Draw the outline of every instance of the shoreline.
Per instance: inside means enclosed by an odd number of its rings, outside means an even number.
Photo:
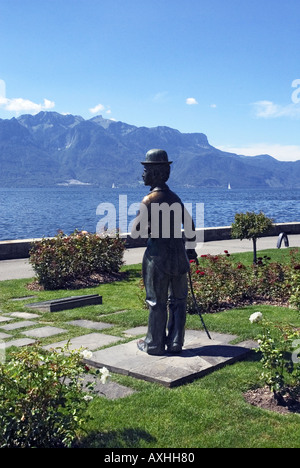
[[[34,238],[30,239],[24,239],[0,241],[0,260],[8,260],[29,258],[29,253],[32,243],[41,239],[39,238]],[[219,227],[209,227],[196,229],[197,239],[197,244],[202,244],[207,242],[231,240],[231,226],[221,226]],[[300,222],[291,222],[289,223],[275,223],[267,234],[261,237],[272,237],[279,236],[283,231],[288,235],[300,234]],[[127,249],[137,248],[146,246],[147,239],[141,239],[133,240],[128,233],[121,235],[121,237],[125,239]]]

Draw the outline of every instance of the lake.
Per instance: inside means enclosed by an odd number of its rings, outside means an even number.
[[[117,223],[118,225],[120,215],[119,200],[134,212],[132,204],[137,203],[149,192],[148,187],[143,187],[128,189],[104,189],[87,186],[65,187],[60,186],[51,188],[20,188],[14,189],[0,188],[0,240],[8,240],[54,236],[59,229],[69,234],[76,229],[96,232],[97,223],[103,218],[105,203],[115,207]],[[204,226],[207,227],[232,225],[235,213],[249,211],[262,211],[276,222],[300,222],[300,189],[231,189],[213,189],[175,188],[174,190],[181,198],[184,203],[192,204],[194,217],[197,204],[204,207]],[[123,224],[132,220],[135,215],[126,213],[127,220],[121,219]],[[102,209],[96,214],[97,208],[100,204]]]

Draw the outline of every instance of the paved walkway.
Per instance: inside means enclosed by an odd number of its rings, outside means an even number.
[[[216,255],[222,253],[227,249],[230,253],[234,253],[252,251],[252,242],[247,240],[239,241],[241,240],[230,239],[230,240],[207,242],[202,244],[198,244],[196,249],[199,256],[203,254],[209,254]],[[35,275],[27,259],[16,259],[14,260],[4,260],[0,261],[0,281],[14,279],[32,278]],[[133,248],[125,251],[124,260],[127,265],[141,263],[145,248]],[[258,250],[262,250],[272,248],[276,248],[277,244],[277,237],[265,237],[259,239],[257,244]],[[289,235],[289,243],[291,247],[300,247],[300,235]]]
[[[83,358],[87,364],[100,368],[105,367],[113,372],[127,375],[152,382],[156,382],[168,387],[178,386],[203,376],[223,366],[245,358],[256,344],[250,341],[245,341],[235,345],[230,345],[231,341],[237,338],[236,336],[211,332],[211,341],[202,330],[186,330],[184,349],[180,355],[172,355],[167,353],[163,356],[151,356],[137,349],[137,336],[146,334],[147,327],[137,327],[123,331],[123,336],[109,335],[101,332],[114,326],[114,324],[100,322],[101,314],[95,317],[96,321],[86,320],[76,320],[64,322],[64,328],[45,325],[42,314],[32,314],[27,312],[3,313],[0,317],[0,353],[4,359],[6,350],[12,346],[19,347],[30,345],[45,338],[51,337],[54,341],[50,344],[42,346],[45,350],[61,348],[68,344],[70,350],[85,348],[90,352]],[[128,396],[128,389],[115,383],[113,389],[108,389],[105,393],[107,397],[112,398]],[[74,328],[78,327],[87,329],[85,333],[75,337],[58,341],[61,334],[65,337],[70,331],[70,324]],[[130,338],[130,342],[124,343],[124,338]],[[10,333],[16,333],[13,337]],[[104,390],[101,386],[100,391]]]

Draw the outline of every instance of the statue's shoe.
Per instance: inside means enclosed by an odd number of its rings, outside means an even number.
[[[137,345],[138,349],[150,355],[156,355],[160,356],[165,354],[165,350],[163,349],[157,349],[149,348],[147,343],[143,340],[138,340]]]
[[[169,345],[167,348],[167,352],[173,354],[180,354],[182,351],[182,346],[178,344],[174,343],[176,344]]]

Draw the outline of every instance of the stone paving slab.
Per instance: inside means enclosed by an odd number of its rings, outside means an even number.
[[[0,316],[0,323],[10,321],[14,320],[13,319],[8,317],[2,316]]]
[[[37,328],[23,332],[21,333],[26,336],[36,338],[43,338],[67,332],[67,330],[61,328],[49,326],[42,326],[44,327]]]
[[[187,330],[184,349],[180,355],[175,355],[167,354],[163,356],[151,356],[137,349],[137,340],[115,346],[94,352],[92,357],[84,360],[88,364],[98,367],[107,367],[110,371],[127,375],[152,382],[156,382],[168,387],[178,386],[203,376],[225,365],[244,358],[251,352],[251,348],[255,346],[254,342],[239,343],[237,346],[228,344],[237,337],[233,335],[226,335],[215,333],[210,333],[213,339],[209,340],[205,332],[192,330]]]
[[[140,327],[136,327],[125,330],[123,333],[126,337],[132,337],[140,335],[146,335],[147,331],[147,326],[138,326]]]
[[[76,349],[85,348],[91,351],[101,347],[115,343],[118,341],[122,340],[122,338],[118,337],[95,332],[90,334],[82,335],[71,339],[69,343],[69,348],[71,351]],[[63,341],[44,346],[43,348],[47,350],[54,348],[64,347],[68,342],[70,340],[65,340]]]
[[[11,335],[9,334],[0,332],[0,339],[5,339],[11,337]]]
[[[27,338],[19,338],[21,339],[10,340],[12,341],[4,342],[0,343],[0,350],[6,349],[12,346],[20,347],[30,345],[36,342],[35,341],[35,340]]]
[[[37,318],[41,317],[37,314],[30,313],[26,312],[14,312],[9,315],[12,317],[27,319],[31,319]]]
[[[19,328],[23,328],[34,325],[38,324],[38,322],[30,321],[18,321],[20,322],[16,322],[1,326],[0,327],[1,329],[9,331],[10,330],[14,330]]]
[[[86,385],[91,382],[95,382],[94,390],[98,396],[102,396],[113,400],[125,397],[137,392],[133,389],[125,386],[112,381],[109,381],[104,384],[102,384],[98,376],[88,375],[83,375],[83,385],[86,390]]]
[[[73,320],[66,323],[73,325],[73,326],[77,326],[89,329],[95,329],[100,330],[114,327],[114,325],[112,324],[101,322],[97,322],[89,320]]]

